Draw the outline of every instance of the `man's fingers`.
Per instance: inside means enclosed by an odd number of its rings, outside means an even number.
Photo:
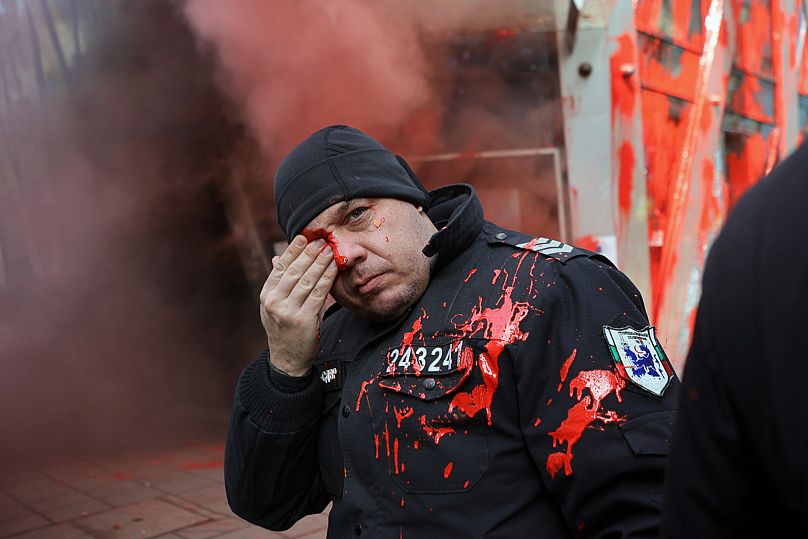
[[[284,275],[288,267],[297,259],[307,246],[306,240],[304,236],[298,234],[280,257],[274,257],[272,262],[273,268],[264,286],[264,290],[273,289]]]
[[[287,299],[290,305],[294,305],[300,307],[305,301],[313,289],[318,285],[323,274],[328,268],[330,263],[333,259],[333,252],[330,247],[326,246],[320,252],[312,263],[307,269],[290,291]]]
[[[272,293],[279,298],[283,298],[288,297],[291,292],[298,284],[300,280],[312,264],[314,264],[318,258],[326,244],[323,240],[318,239],[306,246],[296,259],[284,269],[283,274],[277,283]]]
[[[318,314],[322,307],[335,281],[338,274],[338,269],[335,261],[332,259],[325,270],[320,277],[317,283],[311,290],[308,296],[303,303],[301,307],[301,311]]]

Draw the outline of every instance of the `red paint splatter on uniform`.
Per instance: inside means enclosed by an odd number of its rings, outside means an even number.
[[[372,378],[372,379],[362,382],[359,393],[357,399],[355,410],[357,412],[359,412],[362,397],[367,393],[367,387],[375,381],[377,377]]]
[[[564,362],[560,370],[560,382],[557,391],[561,392],[560,391],[562,386],[565,381],[572,363],[577,355],[577,348],[572,350],[572,352],[568,358]]]
[[[310,242],[314,241],[317,239],[322,239],[331,247],[334,254],[334,259],[338,269],[343,270],[347,269],[348,258],[339,253],[339,242],[334,238],[333,233],[330,233],[321,228],[312,230],[310,229],[304,229],[301,234]]]
[[[399,466],[398,457],[399,451],[398,453],[399,443],[397,436],[394,440],[393,452],[394,458],[394,470],[396,475],[400,474],[399,473]]]
[[[445,435],[454,434],[455,432],[452,427],[436,427],[426,424],[426,415],[420,415],[420,422],[424,431],[429,437],[433,439],[436,445],[438,445],[441,438]],[[416,439],[415,444],[417,445],[418,441]]]
[[[467,479],[464,483],[463,488],[466,489],[467,489],[470,483],[469,479],[468,481]]]
[[[538,416],[535,421],[533,426],[536,427],[541,423],[541,420]]]
[[[464,283],[467,283],[473,274],[477,272],[477,268],[472,268],[464,281]]]
[[[633,176],[635,164],[635,156],[633,147],[630,141],[626,141],[620,146],[619,155],[619,172],[618,195],[618,204],[621,215],[624,219],[628,218],[631,208],[631,197],[633,186]]]
[[[347,478],[347,468],[344,466],[343,470],[344,478]]]
[[[411,346],[414,339],[417,333],[421,332],[422,328],[422,319],[429,317],[424,309],[422,309],[422,314],[413,323],[411,331],[405,332],[402,338],[401,348],[398,353],[403,354],[407,347]],[[422,366],[417,361],[413,361],[412,363],[416,376],[420,375]]]
[[[405,502],[404,497],[402,497],[400,502],[400,506],[403,507],[405,506]]]
[[[379,456],[379,434],[374,434],[375,455],[376,460],[378,460]]]
[[[519,325],[531,310],[528,302],[514,302],[511,296],[514,287],[506,287],[498,306],[493,308],[482,308],[482,298],[474,308],[468,321],[457,328],[466,335],[472,335],[482,330],[484,338],[488,340],[484,352],[477,355],[477,362],[482,374],[484,385],[475,387],[471,392],[458,392],[449,404],[449,412],[457,408],[471,418],[482,409],[486,410],[488,426],[492,425],[491,408],[492,400],[498,386],[498,359],[505,346],[519,340],[525,340],[529,334],[520,332]]]
[[[584,431],[588,427],[597,419],[605,423],[619,422],[626,419],[612,411],[600,412],[602,399],[614,392],[618,402],[622,402],[621,391],[625,385],[625,381],[613,372],[604,370],[581,371],[570,383],[569,395],[576,397],[577,401],[569,411],[567,416],[555,431],[548,433],[553,439],[553,447],[565,442],[567,451],[549,454],[546,464],[547,471],[553,479],[563,464],[565,475],[569,476],[572,472],[571,462],[573,457],[572,449],[581,437]],[[588,390],[588,394],[584,395],[584,390]]]
[[[400,430],[401,426],[401,421],[413,415],[413,409],[408,406],[401,410],[397,409],[394,405],[394,411],[397,421],[397,425]]]
[[[443,474],[445,479],[448,479],[452,472],[453,466],[453,462],[449,462],[446,466]]]
[[[494,276],[491,282],[492,285],[495,284],[495,283],[499,276],[504,270],[496,269],[498,270],[494,270]]]
[[[389,460],[390,455],[391,455],[389,439],[389,431],[388,427],[387,422],[385,422],[384,439],[385,439],[386,453]]]

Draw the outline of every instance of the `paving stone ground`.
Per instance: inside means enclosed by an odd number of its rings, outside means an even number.
[[[223,447],[221,443],[192,443],[171,451],[163,451],[153,455],[137,454],[66,464],[38,470],[18,470],[0,475],[0,537],[18,539],[152,539],[322,539],[326,536],[327,512],[307,517],[285,532],[271,532],[255,526],[233,515],[227,506],[223,483]]]

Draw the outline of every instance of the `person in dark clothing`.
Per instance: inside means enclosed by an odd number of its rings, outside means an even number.
[[[405,162],[359,130],[333,125],[309,136],[284,159],[276,174],[275,189],[279,222],[291,244],[276,260],[261,295],[261,314],[270,347],[243,371],[237,386],[225,451],[225,477],[229,505],[238,516],[266,528],[284,531],[305,515],[320,512],[331,502],[328,537],[421,538],[470,537],[657,537],[660,530],[662,485],[679,383],[648,320],[639,291],[604,257],[560,242],[503,229],[484,220],[481,205],[471,185],[455,184],[427,193]],[[338,304],[321,319],[318,315],[330,290]]]
[[[703,288],[695,323],[694,335],[685,366],[679,416],[676,425],[665,492],[664,535],[669,538],[807,537],[808,529],[808,400],[798,384],[808,379],[808,354],[797,338],[808,328],[808,244],[805,238],[808,231],[808,144],[804,144],[740,199],[710,251],[703,276]]]

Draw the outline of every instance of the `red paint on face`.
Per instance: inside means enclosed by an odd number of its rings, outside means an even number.
[[[563,421],[555,431],[548,433],[553,439],[553,447],[565,442],[567,451],[549,454],[546,464],[547,472],[554,478],[556,473],[563,467],[568,477],[572,472],[571,462],[573,457],[572,447],[581,437],[585,429],[591,425],[596,419],[605,423],[618,422],[625,420],[613,411],[600,412],[601,401],[614,392],[618,402],[622,402],[621,391],[625,385],[624,379],[609,371],[603,370],[581,371],[570,383],[569,395],[576,397],[578,401],[568,412],[567,418]],[[584,390],[588,390],[588,394],[584,395]]]
[[[426,423],[426,416],[422,415],[420,418],[420,422],[424,431],[429,437],[433,439],[436,445],[438,445],[441,438],[445,435],[454,434],[455,432],[452,427],[434,427]]]
[[[482,330],[484,338],[488,340],[484,351],[477,356],[477,362],[482,374],[484,385],[475,387],[471,392],[458,392],[449,405],[449,412],[457,408],[472,418],[481,408],[486,410],[488,426],[492,425],[491,410],[491,402],[498,386],[498,359],[505,346],[527,338],[529,334],[520,332],[519,326],[530,310],[528,302],[514,302],[511,297],[513,286],[505,288],[498,307],[490,308],[482,308],[482,301],[474,308],[468,321],[457,328],[465,335],[472,335]]]
[[[334,259],[338,269],[343,270],[347,269],[347,257],[340,255],[338,241],[334,238],[333,233],[330,233],[321,228],[316,229],[304,229],[301,233],[307,240],[309,242],[315,241],[317,239],[322,239],[332,248],[334,255]]]
[[[464,283],[467,283],[473,274],[476,273],[477,269],[478,268],[472,268],[464,281]]]
[[[409,406],[399,411],[394,405],[394,411],[397,421],[397,425],[400,430],[401,426],[401,421],[413,415],[413,409]]]
[[[453,466],[453,462],[449,462],[446,466],[443,474],[445,479],[448,479],[452,472]]]

